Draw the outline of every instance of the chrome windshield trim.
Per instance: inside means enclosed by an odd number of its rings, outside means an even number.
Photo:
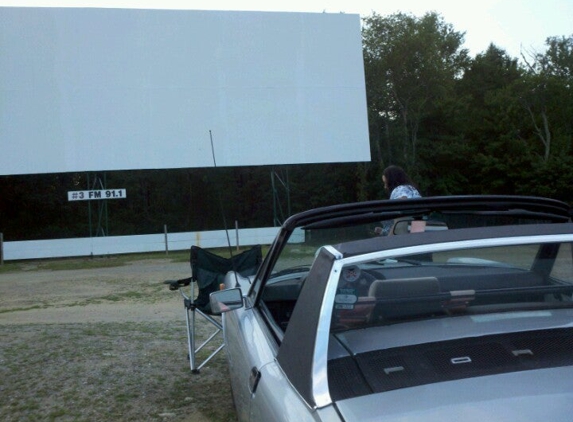
[[[478,239],[427,244],[423,245],[395,248],[349,257],[343,260],[345,265],[359,263],[372,260],[388,258],[397,255],[419,254],[433,252],[441,252],[450,250],[467,249],[478,247],[489,247],[547,243],[573,242],[573,233],[566,233],[568,234],[518,236],[513,237],[482,239]]]
[[[320,318],[316,335],[312,374],[312,386],[314,399],[317,407],[319,408],[330,405],[332,402],[329,392],[327,370],[328,346],[330,331],[330,323],[332,316],[332,307],[336,293],[340,271],[343,265],[341,262],[343,256],[338,250],[331,246],[324,246],[325,249],[334,256],[335,261],[331,272],[329,276],[325,293],[320,312]]]

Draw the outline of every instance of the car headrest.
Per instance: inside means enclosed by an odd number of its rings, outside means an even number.
[[[439,293],[440,289],[438,279],[435,277],[418,277],[416,278],[386,279],[387,280],[375,280],[371,285],[369,291],[369,296],[380,298],[389,298],[387,299],[430,295]]]

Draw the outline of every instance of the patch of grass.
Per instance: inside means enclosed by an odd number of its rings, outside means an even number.
[[[236,416],[233,406],[224,354],[220,353],[203,368],[200,374],[191,374],[186,356],[186,337],[184,321],[173,322],[133,323],[110,323],[0,326],[0,337],[4,339],[0,345],[0,420],[8,422],[45,420],[64,421],[140,421],[201,420],[221,422],[235,422]]]
[[[126,265],[139,260],[160,259],[167,259],[172,260],[176,258],[176,255],[172,254],[168,256],[164,254],[156,253],[151,253],[149,254],[137,254],[115,255],[87,258],[74,258],[40,261],[38,264],[38,269],[45,270],[50,270],[54,271],[65,270],[88,269],[114,267]]]
[[[0,274],[5,273],[21,271],[21,264],[17,262],[4,262],[3,265],[0,265]]]
[[[148,298],[150,296],[144,292],[140,291],[125,291],[127,292],[113,294],[105,296],[98,298],[101,303],[101,301],[116,302],[120,302],[126,300],[131,301]]]
[[[32,305],[34,306],[24,307],[15,308],[0,310],[0,313],[5,313],[21,311],[27,311],[37,309],[44,309],[50,307],[47,305]]]

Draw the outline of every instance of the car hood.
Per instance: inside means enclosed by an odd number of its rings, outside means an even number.
[[[525,371],[430,384],[380,393],[339,401],[336,404],[344,420],[348,422],[360,421],[365,422],[442,422],[446,420],[462,420],[466,422],[494,422],[498,421],[543,422],[571,421],[573,410],[573,366]]]

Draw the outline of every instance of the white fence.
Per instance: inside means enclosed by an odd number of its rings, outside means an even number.
[[[4,261],[15,260],[107,255],[149,252],[187,250],[193,245],[205,248],[214,248],[228,246],[227,233],[224,229],[216,231],[152,234],[148,235],[120,236],[43,240],[17,241],[0,241],[0,254]],[[265,228],[241,229],[227,231],[231,247],[241,246],[264,245],[272,243],[279,229],[278,227]]]

